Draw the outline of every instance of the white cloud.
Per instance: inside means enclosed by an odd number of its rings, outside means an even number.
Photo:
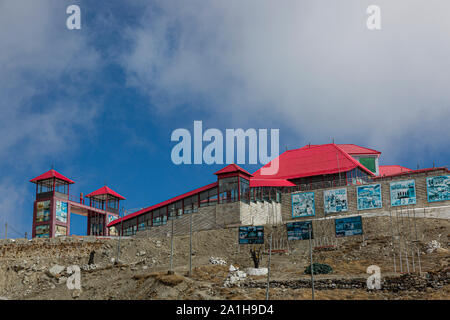
[[[4,157],[16,149],[27,152],[36,151],[26,156],[44,156],[61,149],[73,133],[71,129],[73,125],[87,123],[96,112],[77,99],[82,96],[89,79],[86,74],[80,75],[80,71],[94,71],[98,61],[97,54],[87,46],[85,37],[81,33],[71,32],[66,29],[64,3],[52,1],[16,1],[8,0],[0,2],[0,86],[0,110],[0,134],[2,138],[0,145],[0,156]]]
[[[27,194],[25,186],[30,168],[34,171],[44,163],[50,166],[50,161],[74,150],[82,132],[89,130],[93,120],[98,111],[98,105],[84,98],[92,78],[100,64],[97,53],[88,46],[86,33],[67,30],[65,25],[67,1],[33,0],[26,1],[2,0],[0,4],[0,150],[1,163],[0,190],[2,196],[0,203],[0,217],[13,223],[20,223],[19,217],[31,222],[29,214],[32,210],[30,206],[32,199],[31,195]],[[23,198],[27,200],[28,206],[22,205]]]
[[[377,1],[382,11],[382,31],[369,31],[366,27],[366,7],[372,3],[365,1],[270,1],[215,1],[195,0],[185,1],[153,1],[143,16],[140,28],[128,31],[127,35],[134,43],[134,49],[122,59],[127,70],[129,85],[135,86],[148,93],[160,110],[171,111],[190,102],[232,125],[235,120],[244,118],[265,127],[274,122],[281,123],[294,130],[303,140],[317,142],[330,141],[333,136],[340,142],[361,143],[380,149],[392,159],[402,156],[397,152],[414,137],[416,145],[426,144],[436,149],[448,144],[448,135],[445,128],[450,118],[450,41],[450,22],[445,15],[450,9],[448,1]]]

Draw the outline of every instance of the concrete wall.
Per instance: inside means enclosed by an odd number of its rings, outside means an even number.
[[[281,203],[262,201],[264,202],[252,202],[249,204],[241,203],[241,225],[257,225],[278,224],[282,224],[281,209]]]
[[[239,225],[254,225],[279,224],[282,222],[281,213],[281,204],[269,202],[260,202],[247,204],[242,202],[234,202],[232,203],[227,203],[214,206],[201,207],[198,212],[192,214],[192,228],[193,232],[204,230],[208,230],[235,227]],[[172,224],[170,219],[167,224],[151,228],[150,230],[138,231],[137,236],[147,236],[162,237],[170,235]],[[173,221],[174,233],[176,235],[185,235],[190,233],[190,214],[185,214],[180,218]]]

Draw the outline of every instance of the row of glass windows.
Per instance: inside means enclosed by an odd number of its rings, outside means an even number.
[[[167,206],[162,207],[133,219],[123,222],[124,235],[132,235],[139,231],[147,230],[153,227],[167,224],[167,220],[179,218],[184,214],[194,213],[198,212],[198,208],[217,204],[218,194],[217,196],[218,189],[215,187],[171,204]],[[249,180],[239,179],[241,193],[239,198],[246,203],[260,201],[268,201],[281,202],[281,190],[277,188],[267,187],[250,188]],[[239,200],[238,193],[238,181],[237,177],[219,179],[220,200],[219,203],[235,202]]]

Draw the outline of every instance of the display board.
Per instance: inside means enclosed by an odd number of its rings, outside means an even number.
[[[390,183],[390,190],[391,206],[398,206],[416,204],[416,197],[415,180],[406,180],[404,181],[396,181]]]
[[[36,238],[49,238],[50,234],[50,225],[48,224],[44,224],[46,225],[42,225],[36,226],[36,230],[35,235],[36,233]]]
[[[292,194],[291,202],[292,204],[292,217],[295,218],[301,217],[314,216],[315,215],[315,211],[314,192],[307,192],[303,193],[300,193]]]
[[[366,185],[357,187],[357,210],[364,210],[382,208],[382,204],[381,185],[379,184],[372,185]]]
[[[66,236],[67,234],[67,227],[58,225],[56,225],[55,228],[55,237],[62,236]]]
[[[36,203],[36,223],[48,221],[50,220],[50,200],[45,200],[47,201],[41,201]]]
[[[347,188],[343,188],[341,189],[326,190],[323,192],[324,198],[324,210],[325,214],[344,212],[348,211]]]
[[[450,200],[450,175],[446,175],[442,176],[431,177],[427,178],[427,194],[428,202],[433,202]]]
[[[286,225],[287,237],[289,241],[296,240],[304,240],[309,239],[309,227],[311,227],[311,239],[314,239],[314,236],[312,226],[312,221],[296,221],[298,222],[287,223]]]
[[[65,223],[67,223],[68,206],[67,202],[65,202],[57,200],[56,203],[56,220]]]
[[[245,227],[239,227],[239,244],[263,244],[264,242],[264,227],[262,226],[247,226]]]
[[[335,219],[335,229],[336,237],[352,236],[357,235],[363,235],[362,218],[361,216],[357,216],[355,217],[351,217],[345,218]]]

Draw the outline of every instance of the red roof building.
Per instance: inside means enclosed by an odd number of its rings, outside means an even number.
[[[52,179],[54,178],[68,183],[68,184],[72,184],[75,182],[61,174],[53,169],[50,170],[42,174],[37,177],[30,180],[30,182],[35,183],[36,183],[39,181],[45,180]]]
[[[298,181],[303,178],[309,178],[301,183],[305,183],[319,181],[326,179],[339,179],[346,178],[347,172],[354,170],[355,176],[363,176],[370,177],[376,175],[347,153],[339,146],[335,144],[327,144],[323,145],[316,145],[306,146],[298,149],[286,151],[275,160],[266,164],[263,168],[272,166],[272,162],[278,161],[279,171],[275,174],[270,176],[262,175],[261,168],[252,175],[257,179],[286,179],[292,182]]]
[[[98,189],[97,190],[90,193],[85,197],[90,198],[108,198],[108,196],[110,196],[121,200],[125,200],[125,198],[119,194],[108,187],[106,186],[103,187]]]
[[[399,165],[384,165],[379,167],[379,176],[388,176],[395,175],[401,173],[414,171],[410,169]]]

